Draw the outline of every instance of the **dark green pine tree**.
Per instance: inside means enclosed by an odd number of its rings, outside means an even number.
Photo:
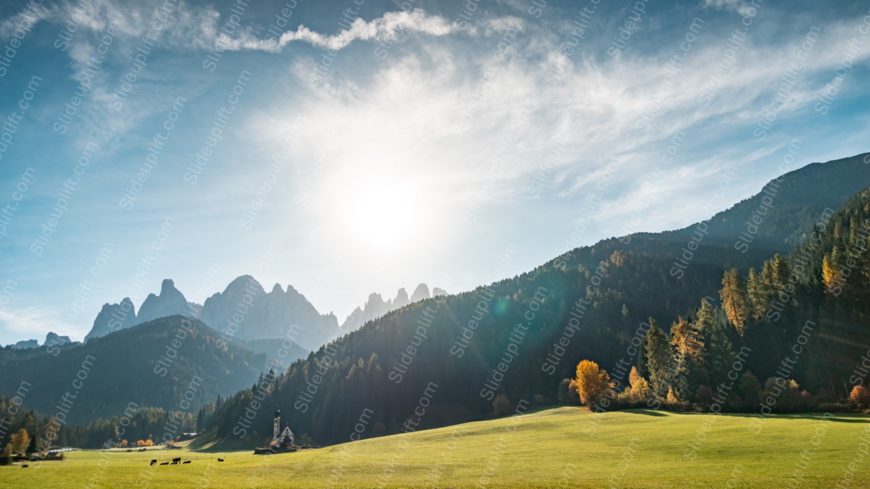
[[[763,283],[760,275],[756,273],[755,268],[750,268],[747,280],[747,296],[749,304],[749,311],[750,315],[755,321],[759,321],[763,319],[768,305],[768,295]]]
[[[671,347],[668,337],[662,329],[658,327],[654,319],[650,318],[649,322],[650,328],[647,333],[646,340],[646,362],[649,373],[651,386],[654,393],[662,398],[666,395],[674,374],[675,365]]]
[[[671,381],[671,385],[677,397],[680,401],[686,401],[691,399],[691,395],[689,385],[690,370],[688,356],[682,351],[676,351],[673,356],[674,372]]]
[[[727,375],[735,359],[735,355],[732,344],[728,336],[725,322],[721,314],[717,317],[714,316],[712,323],[706,333],[707,355],[708,356],[707,363],[713,386],[713,390],[717,386],[727,381]]]

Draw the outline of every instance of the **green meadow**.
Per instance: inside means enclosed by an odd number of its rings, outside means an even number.
[[[29,467],[0,467],[0,486],[18,489],[109,488],[371,488],[381,487],[398,488],[559,488],[793,488],[870,487],[870,416],[813,414],[771,417],[763,420],[752,416],[666,413],[654,411],[629,411],[593,414],[584,409],[566,407],[513,417],[359,441],[323,448],[270,456],[256,456],[248,452],[220,452],[183,450],[140,452],[81,451],[69,453],[63,462],[31,463]],[[149,466],[152,457],[164,462],[179,456],[193,462],[183,465]]]

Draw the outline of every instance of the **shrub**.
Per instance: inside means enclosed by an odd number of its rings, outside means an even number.
[[[503,394],[499,394],[494,400],[492,404],[493,408],[493,412],[496,417],[502,417],[508,415],[512,412],[513,407],[511,402],[507,396]]]
[[[849,396],[849,400],[859,409],[863,409],[870,408],[870,392],[862,385],[855,385],[851,391]]]

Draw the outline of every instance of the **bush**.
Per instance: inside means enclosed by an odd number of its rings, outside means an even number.
[[[870,392],[862,385],[855,385],[851,391],[849,396],[849,400],[859,409],[865,409],[870,408]]]
[[[502,417],[508,415],[512,412],[513,408],[512,404],[508,397],[503,394],[499,394],[494,400],[492,404],[493,408],[493,412],[496,417]]]

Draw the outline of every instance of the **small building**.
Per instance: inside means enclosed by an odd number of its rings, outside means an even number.
[[[284,426],[283,431],[281,428],[281,413],[279,408],[274,413],[272,439],[267,447],[259,448],[255,449],[255,454],[270,454],[286,452],[295,452],[298,448],[295,443],[295,436],[290,427],[289,424]]]
[[[270,445],[273,447],[279,447],[285,449],[295,446],[295,437],[289,425],[285,425],[284,429],[280,431],[281,421],[281,413],[279,408],[275,410],[273,422],[273,438]]]

